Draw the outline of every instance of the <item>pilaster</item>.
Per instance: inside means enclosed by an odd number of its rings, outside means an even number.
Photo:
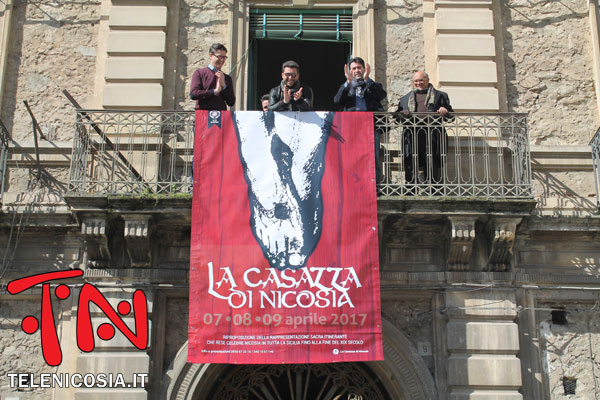
[[[112,1],[108,18],[108,24],[107,55],[105,69],[105,83],[103,91],[102,106],[106,108],[130,107],[145,108],[160,108],[163,104],[163,88],[165,68],[164,62],[167,52],[167,5],[163,0],[149,3]]]
[[[4,90],[4,78],[8,53],[11,21],[13,2],[12,0],[8,0],[0,2],[0,107],[1,107]]]
[[[502,54],[497,54],[496,40],[498,20],[494,15],[493,0],[470,1],[460,0],[434,0],[434,21],[433,25],[435,41],[436,72],[432,80],[443,90],[448,92],[454,109],[464,111],[500,111],[499,84],[504,80],[498,66],[502,61]]]
[[[517,355],[519,351],[519,341],[518,326],[515,322],[517,315],[516,300],[514,290],[497,290],[463,291],[450,291],[446,293],[446,307],[444,312],[447,316],[446,330],[448,384],[448,399],[453,400],[481,400],[485,399],[522,400],[522,395],[518,392],[522,385],[521,370],[521,363]]]

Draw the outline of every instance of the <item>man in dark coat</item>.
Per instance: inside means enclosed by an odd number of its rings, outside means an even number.
[[[350,60],[349,64],[344,66],[344,72],[347,80],[342,84],[334,98],[334,103],[341,105],[344,111],[384,111],[381,102],[387,95],[381,84],[376,82],[369,78],[370,72],[370,66],[361,57],[355,57]],[[380,162],[380,132],[374,130],[376,173],[377,182],[382,181],[382,174]]]
[[[209,48],[209,56],[210,64],[206,68],[198,69],[193,73],[190,90],[190,96],[192,100],[196,100],[195,110],[227,110],[227,106],[232,107],[235,103],[235,97],[232,79],[221,70],[227,58],[227,49],[223,44],[215,43]]]
[[[268,111],[313,111],[313,93],[311,88],[305,85],[300,84],[299,77],[300,79],[299,66],[295,61],[290,60],[283,63],[282,68],[282,80],[280,84],[270,90],[269,97],[269,102]]]
[[[447,135],[441,121],[453,118],[449,115],[453,111],[447,93],[437,90],[430,84],[428,75],[423,71],[417,71],[413,76],[413,83],[414,89],[400,99],[397,111],[400,115],[404,126],[403,135],[403,156],[406,183],[411,184],[419,183],[417,179],[419,168],[423,168],[425,177],[427,183],[442,183],[442,155],[447,153]],[[413,113],[437,113],[437,115],[410,115]],[[427,156],[428,143],[430,143],[431,153],[430,162]],[[416,142],[416,148],[412,147]]]

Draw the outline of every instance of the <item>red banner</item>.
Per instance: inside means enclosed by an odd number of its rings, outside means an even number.
[[[273,363],[314,363],[382,360],[378,238],[372,113],[359,112],[317,112],[297,113],[196,111],[196,125],[191,244],[189,345],[188,362],[196,363],[268,364]]]

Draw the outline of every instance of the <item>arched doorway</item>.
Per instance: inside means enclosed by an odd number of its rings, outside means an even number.
[[[317,398],[332,400],[340,394],[345,397],[349,394],[362,395],[364,400],[432,400],[436,398],[436,391],[432,376],[415,348],[402,332],[384,319],[383,324],[384,352],[384,361],[363,363],[348,363],[297,365],[249,365],[193,364],[187,363],[187,342],[179,351],[175,360],[163,378],[163,385],[160,398],[168,400],[231,400],[276,399],[313,400]]]
[[[234,365],[230,366],[212,388],[207,398],[219,400],[245,399],[249,400],[278,399],[301,400],[305,399],[320,400],[346,399],[351,395],[360,398],[372,400],[392,400],[377,377],[368,367],[361,363],[336,363],[328,364],[256,365]],[[199,399],[207,396],[198,396]]]

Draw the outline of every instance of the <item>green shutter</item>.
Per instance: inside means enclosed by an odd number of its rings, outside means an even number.
[[[352,42],[352,9],[346,9],[308,10],[288,9],[250,9],[250,39],[274,39],[313,40],[327,40]]]

